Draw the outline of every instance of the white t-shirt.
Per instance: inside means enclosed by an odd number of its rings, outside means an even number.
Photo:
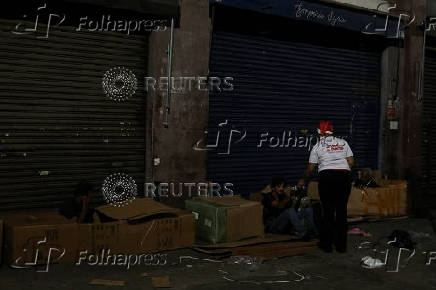
[[[332,136],[328,136],[326,137],[321,137],[316,145],[312,149],[310,154],[309,163],[314,163],[318,164],[318,172],[329,169],[342,170],[351,170],[346,159],[348,157],[352,157],[353,153],[347,142],[343,139]]]

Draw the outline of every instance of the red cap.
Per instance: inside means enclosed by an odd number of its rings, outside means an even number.
[[[329,121],[320,121],[318,128],[318,133],[323,136],[327,133],[328,134],[333,134],[333,127],[331,122]]]

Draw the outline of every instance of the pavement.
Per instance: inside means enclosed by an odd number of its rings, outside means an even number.
[[[374,289],[394,290],[401,289],[436,289],[436,237],[432,224],[428,219],[410,219],[361,223],[349,227],[358,227],[372,234],[371,238],[360,236],[349,236],[349,244],[347,253],[325,253],[317,250],[313,253],[251,264],[238,264],[234,261],[221,261],[188,249],[166,252],[166,265],[152,266],[148,265],[134,266],[129,269],[125,266],[51,265],[47,272],[42,272],[47,268],[13,269],[4,265],[0,269],[0,290],[43,289],[84,289],[98,290],[103,289],[153,289],[151,277],[168,277],[173,289],[199,290],[230,289],[288,289],[292,288],[305,289],[339,289],[343,290]],[[401,252],[400,263],[398,263],[399,249],[386,246],[387,237],[395,228],[422,234],[415,237],[416,247],[415,254],[409,259],[413,252],[404,250]],[[377,269],[366,269],[361,266],[361,258],[367,255],[384,260],[387,255],[387,266]],[[100,279],[124,281],[124,286],[109,286],[89,285],[92,279]],[[365,242],[378,242],[376,250],[358,248]],[[386,249],[390,250],[386,256]]]

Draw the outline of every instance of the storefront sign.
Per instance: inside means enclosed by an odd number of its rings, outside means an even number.
[[[401,18],[395,17],[397,11],[393,9],[388,9],[393,15],[385,14],[375,14],[368,11],[360,11],[330,6],[306,1],[294,0],[259,0],[255,1],[249,0],[210,0],[211,4],[225,5],[258,12],[268,14],[291,18],[296,20],[309,21],[317,23],[361,32],[367,34],[374,34],[391,38],[398,38],[402,33],[398,33],[405,29]]]

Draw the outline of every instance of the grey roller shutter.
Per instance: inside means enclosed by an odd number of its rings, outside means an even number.
[[[0,20],[0,206],[0,210],[7,209],[41,207],[57,207],[61,201],[70,196],[76,183],[81,179],[88,179],[99,189],[105,177],[115,172],[125,172],[135,179],[140,191],[144,180],[145,124],[145,105],[143,80],[146,73],[147,47],[147,36],[128,36],[122,33],[106,32],[76,32],[73,27],[64,26],[52,29],[48,39],[37,39],[31,35],[17,35],[10,33],[20,20]],[[122,66],[133,71],[138,81],[138,88],[134,96],[124,102],[115,102],[105,96],[101,84],[104,73],[115,66]],[[29,27],[33,23],[23,23]],[[101,200],[101,196],[97,196],[96,201]]]
[[[237,144],[238,136],[234,134],[230,154],[217,154],[226,152],[229,129],[222,128],[221,137],[225,140],[218,146],[218,150],[208,151],[208,175],[210,180],[221,183],[233,183],[235,192],[243,195],[262,189],[276,175],[283,176],[293,185],[301,176],[308,161],[310,149],[308,142],[314,142],[315,130],[319,120],[333,120],[336,135],[346,137],[355,155],[357,168],[368,167],[377,168],[379,136],[380,98],[380,53],[368,51],[319,46],[311,44],[277,40],[259,36],[215,31],[212,44],[210,71],[210,76],[233,77],[234,91],[213,91],[210,96],[209,144],[213,144],[218,130],[218,124],[228,120],[228,127],[236,131],[246,132],[246,137]],[[274,137],[270,146],[259,146],[264,133],[268,133],[268,138]],[[283,131],[286,135],[286,144],[282,145]],[[292,140],[288,141],[289,133]]]
[[[434,49],[426,50],[425,66],[424,85],[423,117],[422,159],[423,183],[422,199],[418,206],[421,208],[434,208],[436,205],[436,153],[434,149],[436,145],[436,53]]]

